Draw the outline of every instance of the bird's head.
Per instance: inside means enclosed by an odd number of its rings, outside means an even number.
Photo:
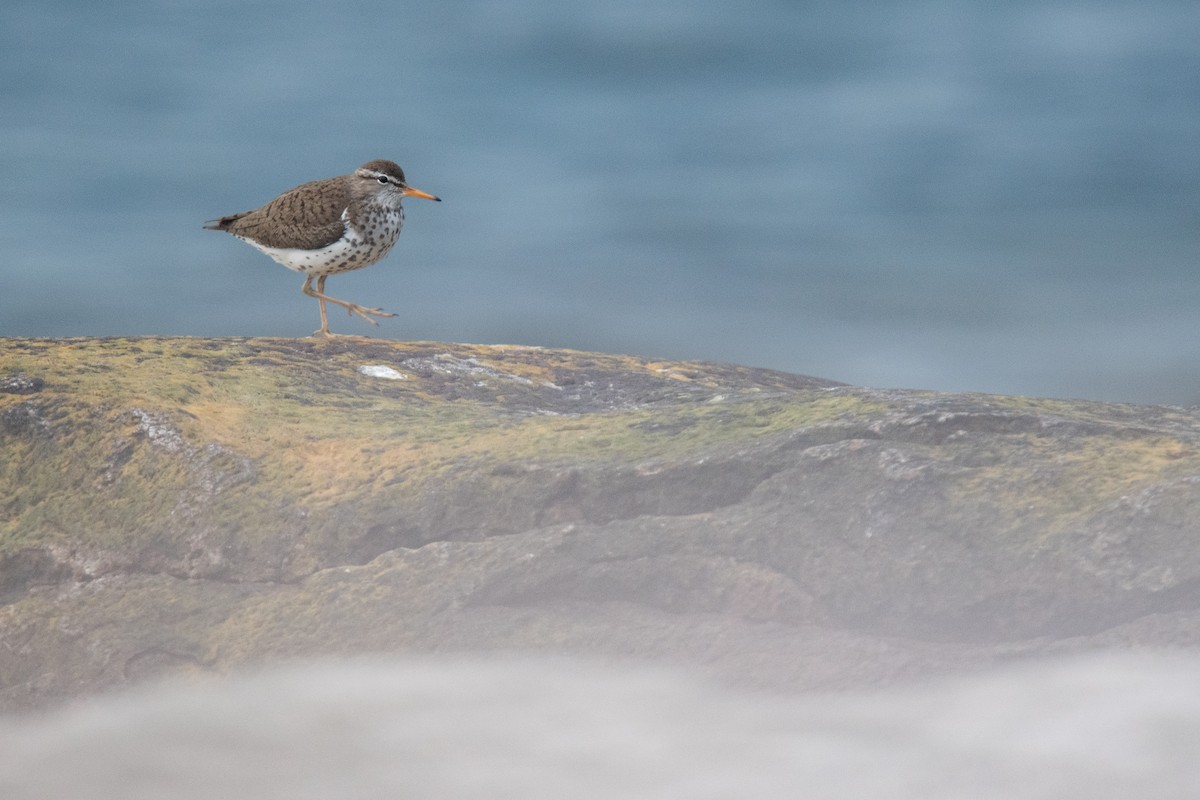
[[[353,176],[358,188],[365,194],[374,194],[388,200],[393,200],[398,204],[400,199],[408,196],[440,201],[436,196],[412,187],[407,184],[403,171],[396,163],[388,160],[375,160],[365,164],[354,172]]]

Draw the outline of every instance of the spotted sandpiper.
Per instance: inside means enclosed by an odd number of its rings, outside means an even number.
[[[390,160],[369,161],[351,174],[306,183],[287,191],[260,208],[211,220],[204,228],[226,231],[258,249],[280,264],[307,276],[301,291],[319,300],[321,327],[313,334],[330,337],[325,302],[337,304],[375,325],[374,317],[392,317],[396,315],[374,308],[367,308],[328,296],[323,291],[328,276],[365,267],[387,256],[402,230],[404,215],[401,200],[405,195],[439,201],[438,197],[408,186],[402,169]]]

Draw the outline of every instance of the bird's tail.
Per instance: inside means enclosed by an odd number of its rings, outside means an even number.
[[[244,212],[236,214],[230,215],[207,221],[204,225],[204,229],[225,231],[229,229],[234,222],[243,217],[250,212]]]

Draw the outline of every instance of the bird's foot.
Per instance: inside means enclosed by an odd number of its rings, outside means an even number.
[[[349,314],[356,314],[360,317],[373,325],[378,325],[378,322],[371,317],[380,317],[387,318],[397,316],[394,313],[386,312],[381,309],[375,308],[367,308],[352,303],[345,305]]]
[[[325,328],[321,328],[313,332],[311,336],[316,336],[326,338],[345,338],[368,339],[370,337],[354,334],[343,334],[333,332]]]

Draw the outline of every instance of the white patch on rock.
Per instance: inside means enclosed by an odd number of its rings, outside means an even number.
[[[167,418],[159,414],[151,413],[139,408],[133,408],[132,413],[138,420],[138,428],[151,443],[173,453],[180,452],[188,453],[191,449],[184,440],[181,434],[170,422]]]
[[[369,377],[374,377],[392,380],[406,380],[409,376],[385,365],[363,365],[358,368],[358,372]]]

